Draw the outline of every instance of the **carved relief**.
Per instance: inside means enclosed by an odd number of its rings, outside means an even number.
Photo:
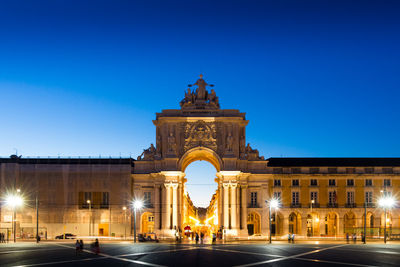
[[[185,128],[184,137],[185,141],[184,146],[184,150],[185,152],[190,149],[195,147],[202,146],[207,147],[215,151],[217,150],[217,145],[216,128],[214,123],[207,123],[201,120],[194,123],[186,123]]]

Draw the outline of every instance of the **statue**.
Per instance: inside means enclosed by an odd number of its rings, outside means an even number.
[[[233,138],[230,132],[229,135],[228,135],[226,140],[227,146],[226,144],[227,151],[231,152],[232,150],[233,152]]]
[[[137,160],[154,160],[155,152],[156,154],[156,149],[152,143],[151,145],[148,149],[144,149],[141,155],[139,156],[138,156]]]
[[[208,85],[211,87],[213,87],[213,85],[210,85],[205,82],[202,74],[200,74],[200,78],[192,85],[187,85],[190,87],[194,85],[197,85],[198,87],[196,90],[196,99],[199,100],[206,100],[207,95],[206,86]]]
[[[192,93],[190,87],[189,89],[188,87],[187,92],[185,92],[185,99],[186,103],[189,103],[193,102],[193,98]]]
[[[158,135],[156,139],[156,154],[160,155],[161,153],[161,135]]]
[[[175,137],[171,131],[170,134],[168,137],[168,152],[176,154],[176,144]]]

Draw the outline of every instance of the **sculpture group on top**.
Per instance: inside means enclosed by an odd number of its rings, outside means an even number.
[[[219,109],[220,107],[218,98],[213,88],[209,93],[205,86],[213,87],[214,85],[206,83],[202,77],[204,76],[200,74],[200,78],[192,85],[188,85],[188,88],[184,98],[180,103],[181,109]],[[196,90],[191,90],[191,86],[197,86]]]

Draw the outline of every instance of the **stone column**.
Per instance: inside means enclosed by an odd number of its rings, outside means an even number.
[[[289,217],[285,214],[284,213],[282,218],[283,220],[282,226],[283,228],[281,232],[283,236],[284,235],[287,236],[289,232]]]
[[[242,212],[241,217],[242,227],[241,231],[242,229],[244,236],[247,232],[247,185],[241,185],[242,204]]]
[[[307,212],[301,214],[301,235],[305,237],[307,237]]]
[[[167,183],[165,185],[165,220],[164,229],[171,229],[171,185]]]
[[[155,219],[155,225],[154,229],[161,229],[161,225],[160,223],[162,218],[160,206],[161,200],[160,198],[161,186],[158,184],[155,185],[154,196],[154,206],[155,216],[154,221]]]
[[[325,215],[326,214],[322,213],[318,215],[320,216],[319,218],[319,222],[320,230],[319,228],[320,235],[324,235],[326,234],[325,231]]]
[[[178,229],[178,192],[178,183],[173,183],[171,184],[172,190],[172,198],[173,196],[172,203],[172,228],[174,228]]]
[[[231,192],[231,210],[230,208],[231,214],[231,228],[233,229],[237,229],[237,208],[237,195],[236,197],[237,191],[237,183],[232,183],[230,184]]]
[[[229,185],[228,183],[224,183],[223,186],[223,223],[224,229],[228,229],[229,227]]]

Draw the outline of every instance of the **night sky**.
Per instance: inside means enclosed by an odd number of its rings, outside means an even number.
[[[213,1],[0,1],[0,156],[7,157],[16,150],[25,157],[46,156],[136,157],[155,140],[155,128],[152,123],[156,111],[178,108],[188,83],[194,83],[201,72],[207,82],[214,84],[222,108],[237,109],[248,114],[247,141],[265,157],[380,157],[400,157],[399,123],[400,45],[400,1]],[[208,183],[212,183],[214,176],[209,174]]]

